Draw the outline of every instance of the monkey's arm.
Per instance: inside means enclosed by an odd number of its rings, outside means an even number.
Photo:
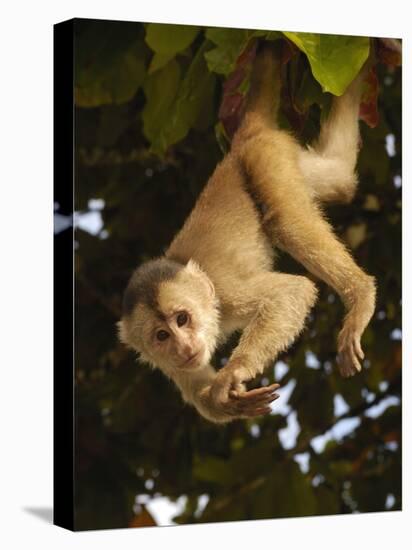
[[[217,375],[216,370],[209,365],[197,371],[186,373],[180,373],[173,378],[180,390],[184,400],[195,407],[201,416],[215,423],[226,423],[238,418],[245,418],[267,414],[271,411],[269,404],[280,396],[274,392],[279,388],[279,384],[275,384],[241,393],[234,391],[229,392],[220,401],[216,401],[212,392],[212,387]]]
[[[250,320],[243,332],[238,345],[233,352],[227,364],[216,376],[211,391],[212,401],[218,405],[226,400],[228,395],[237,395],[240,400],[242,395],[242,383],[251,380],[261,373],[270,362],[274,361],[277,355],[288,348],[303,328],[306,317],[310,309],[314,304],[317,294],[315,285],[305,277],[278,273],[266,272],[257,277],[246,286],[243,298],[237,297],[239,311],[250,311]]]

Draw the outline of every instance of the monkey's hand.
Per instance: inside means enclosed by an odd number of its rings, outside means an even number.
[[[263,415],[267,414],[271,412],[270,404],[280,396],[275,392],[280,386],[276,384],[255,389],[249,391],[245,391],[242,381],[237,370],[227,366],[218,372],[210,388],[210,398],[212,406],[215,410],[220,412],[229,417],[228,419],[245,418]]]
[[[354,327],[349,326],[344,326],[338,337],[338,360],[340,373],[344,377],[349,377],[361,371],[361,365],[360,361],[364,359],[364,354],[360,342],[361,332]]]

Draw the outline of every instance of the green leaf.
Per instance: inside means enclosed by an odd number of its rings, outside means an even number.
[[[268,31],[270,32],[265,32],[265,36],[266,40],[268,40],[272,41],[277,40],[283,38],[282,34],[283,34],[282,32],[278,31]],[[255,35],[259,36],[258,34]]]
[[[185,76],[179,85],[176,71],[178,66],[175,60],[169,63],[164,69],[153,74],[149,79],[145,91],[148,101],[143,114],[144,126],[144,133],[151,142],[152,150],[162,156],[168,147],[184,138],[190,129],[200,121],[202,111],[213,96],[213,90],[215,83],[215,77],[208,72],[204,58],[204,53],[208,45],[204,43],[195,56]]]
[[[199,27],[195,26],[166,24],[150,23],[147,27],[145,40],[152,50],[158,54],[161,54],[172,58],[178,53],[187,48],[193,41],[199,31]]]
[[[135,42],[129,49],[119,54],[112,62],[107,64],[102,71],[98,65],[94,65],[80,70],[77,76],[77,84],[75,88],[75,100],[77,106],[84,107],[95,107],[106,104],[119,104],[129,101],[134,95],[139,87],[143,82],[145,74],[145,65],[144,60],[141,55],[141,46],[140,42]]]
[[[316,513],[317,505],[314,490],[306,476],[302,474],[298,466],[292,462],[281,464],[281,475],[273,474],[267,477],[263,486],[253,494],[253,499],[249,502],[253,512],[252,518],[257,519],[289,517],[294,517],[312,515]]]
[[[230,461],[230,469],[235,479],[240,480],[244,483],[248,480],[257,478],[265,473],[265,469],[274,456],[274,440],[264,439],[252,447],[246,447],[241,449],[234,454]]]
[[[206,37],[217,46],[205,54],[208,67],[210,71],[227,75],[233,71],[237,59],[244,49],[251,38],[257,36],[261,35],[261,31],[254,31],[238,29],[209,28],[206,33]]]
[[[155,54],[152,59],[147,73],[151,74],[156,71],[164,67],[170,61],[174,58],[174,55],[158,53],[155,53]]]
[[[147,55],[147,49],[143,41],[141,25],[131,23],[126,25],[120,22],[86,21],[76,21],[75,28],[75,104],[82,107],[95,107],[106,104],[119,104],[130,100],[144,80]]]
[[[196,457],[193,468],[193,475],[197,480],[215,483],[221,485],[232,485],[236,480],[236,479],[230,466],[229,462],[212,456],[207,457]]]
[[[314,104],[322,105],[324,96],[318,82],[314,78],[310,70],[306,70],[303,75],[300,85],[296,92],[294,99],[294,106],[300,113],[304,113]]]
[[[180,80],[180,68],[176,60],[172,60],[162,69],[149,76],[145,82],[144,89],[147,101],[143,111],[143,131],[146,138],[158,149],[162,151],[166,149],[167,145],[167,140],[164,134],[164,124],[167,118],[177,92]]]
[[[330,92],[338,96],[343,94],[349,83],[353,80],[368,57],[369,51],[369,37],[359,37],[328,35],[308,33],[302,33],[284,32],[284,35],[288,38],[302,51],[307,55],[314,76],[321,85],[325,92]]]

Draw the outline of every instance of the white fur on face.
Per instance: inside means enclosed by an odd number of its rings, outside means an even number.
[[[119,323],[119,334],[120,338],[139,353],[141,358],[152,365],[160,368],[167,374],[171,374],[173,370],[194,370],[208,364],[215,350],[219,328],[219,313],[212,283],[196,264],[191,262],[172,280],[163,282],[159,285],[157,293],[157,306],[155,310],[144,304],[140,304],[136,307],[131,316]],[[188,322],[183,326],[179,327],[176,320],[180,312],[185,312],[188,316]],[[159,342],[157,335],[160,330],[166,331],[169,335],[167,339]],[[195,354],[194,360],[188,360]]]

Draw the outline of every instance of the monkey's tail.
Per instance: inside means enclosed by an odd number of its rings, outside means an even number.
[[[252,118],[258,118],[263,122],[270,123],[272,126],[276,124],[277,113],[279,108],[280,96],[280,45],[266,42],[261,45],[256,57],[252,71],[251,84],[246,103],[245,116],[245,120]]]

